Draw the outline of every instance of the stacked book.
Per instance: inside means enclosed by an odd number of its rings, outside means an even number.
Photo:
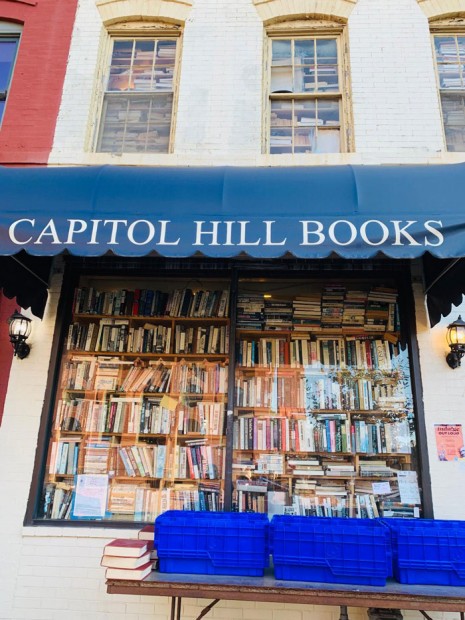
[[[155,566],[156,560],[156,551],[153,550],[153,527],[151,532],[144,528],[138,533],[143,538],[133,539],[116,539],[107,544],[104,548],[104,554],[101,561],[101,565],[105,567],[106,571],[105,575],[106,579],[142,580],[147,577]],[[147,540],[147,536],[150,536],[150,540]]]
[[[330,477],[337,476],[346,477],[351,476],[355,476],[355,468],[354,464],[344,460],[329,460],[327,459],[322,461],[322,465],[325,471],[325,475]]]
[[[295,458],[289,458],[287,461],[287,465],[292,475],[305,476],[323,476],[325,472],[324,471],[322,466],[317,458],[312,459],[312,458],[305,459]]]
[[[322,328],[326,330],[331,329],[335,329],[340,330],[342,327],[343,314],[344,310],[345,286],[338,284],[327,285],[323,290],[321,301],[321,322]]]
[[[365,477],[393,477],[397,471],[388,466],[386,460],[360,460],[359,466],[360,476]]]
[[[264,315],[264,302],[263,295],[257,294],[250,294],[246,295],[239,295],[237,305],[237,326],[240,328],[255,330],[261,330],[263,325]]]
[[[367,297],[367,293],[365,291],[355,290],[348,290],[345,296],[343,305],[342,328],[348,330],[352,331],[355,329],[364,329],[365,319],[365,309]]]
[[[364,328],[369,331],[394,331],[397,327],[398,322],[397,299],[397,293],[396,289],[384,287],[373,287],[368,294],[366,307]]]
[[[293,305],[291,301],[286,301],[270,300],[266,299],[264,306],[264,330],[291,330],[293,326]]]
[[[319,293],[297,297],[292,301],[293,309],[293,322],[294,330],[301,331],[312,332],[321,330],[321,298]]]

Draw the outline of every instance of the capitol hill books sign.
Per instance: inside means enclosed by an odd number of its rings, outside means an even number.
[[[109,166],[100,167],[0,169],[0,255],[7,256],[23,250],[35,256],[50,256],[66,251],[81,256],[100,256],[110,251],[120,256],[135,257],[155,253],[169,257],[185,257],[199,253],[212,257],[233,257],[244,253],[252,257],[273,258],[289,254],[303,258],[323,258],[335,253],[344,258],[368,258],[381,253],[392,258],[415,258],[427,251],[438,257],[459,257],[465,255],[465,211],[462,205],[465,164],[444,166],[339,166],[283,168],[140,168]]]

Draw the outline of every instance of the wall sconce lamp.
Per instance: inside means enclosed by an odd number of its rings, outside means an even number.
[[[454,369],[461,365],[461,359],[465,354],[465,321],[462,320],[460,314],[458,319],[447,326],[447,342],[451,350],[446,356],[446,360],[449,366]]]
[[[30,347],[26,342],[31,332],[31,320],[20,313],[17,309],[8,320],[10,341],[14,350],[14,355],[20,359],[24,359],[29,355]]]

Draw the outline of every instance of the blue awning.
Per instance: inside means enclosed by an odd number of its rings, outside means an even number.
[[[34,256],[53,256],[66,250],[72,254],[85,257],[100,256],[110,251],[120,256],[135,257],[156,253],[168,257],[187,257],[198,253],[211,257],[233,257],[245,253],[253,257],[270,258],[291,254],[303,258],[323,258],[335,253],[344,258],[370,258],[380,253],[392,258],[413,258],[428,252],[439,258],[465,257],[465,207],[464,202],[465,164],[435,166],[348,166],[243,168],[239,167],[97,167],[0,169],[0,255],[11,255],[23,250]]]

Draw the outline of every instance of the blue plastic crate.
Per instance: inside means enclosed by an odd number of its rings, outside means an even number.
[[[261,576],[269,565],[269,550],[268,537],[269,523],[266,515],[251,513],[204,512],[187,511],[168,511],[159,516],[155,523],[155,540],[159,561],[160,572],[228,575]]]
[[[416,519],[382,519],[383,523],[390,529],[392,541],[394,578],[401,583],[410,584],[422,584],[460,586],[465,586],[465,522],[459,521]]]
[[[373,519],[354,519],[286,516],[273,516],[270,529],[271,547],[276,578],[290,580],[373,585],[384,585],[391,572],[391,555],[389,530]]]

